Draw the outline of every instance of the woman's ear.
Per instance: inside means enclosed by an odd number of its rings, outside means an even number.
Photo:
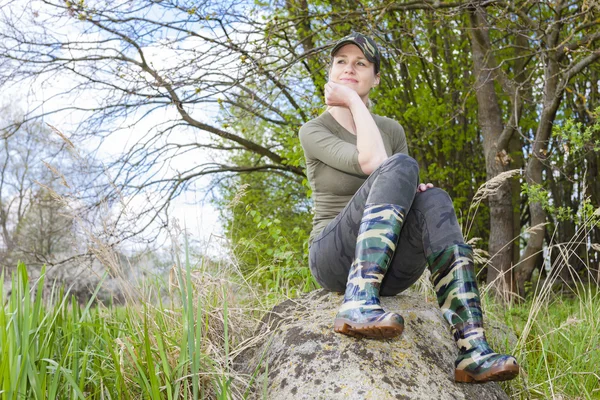
[[[380,73],[377,73],[375,77],[374,83],[373,87],[375,87],[379,85],[380,81]]]

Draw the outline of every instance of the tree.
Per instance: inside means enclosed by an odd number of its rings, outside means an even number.
[[[64,175],[59,176],[54,173],[68,165],[69,157],[63,150],[63,142],[58,136],[54,136],[51,129],[38,123],[17,123],[19,129],[12,131],[3,131],[1,135],[0,154],[0,235],[2,268],[15,268],[18,260],[34,265],[39,265],[50,261],[52,255],[66,251],[69,247],[68,239],[72,236],[74,226],[72,217],[68,216],[66,208],[56,199],[56,195],[62,192],[60,187],[65,181]],[[3,110],[4,117],[18,120],[18,115],[10,115],[11,109]]]
[[[528,186],[544,184],[543,172],[552,128],[560,108],[564,93],[573,78],[587,69],[600,58],[600,52],[595,44],[600,37],[596,9],[583,3],[569,3],[561,1],[551,3],[522,1],[485,7],[477,3],[469,9],[473,63],[479,107],[479,119],[484,141],[488,180],[510,168],[509,145],[513,135],[531,132],[531,154],[526,161],[525,178]],[[505,245],[512,240],[513,205],[510,185],[506,183],[490,201],[491,220],[490,253],[495,256],[493,274],[488,273],[488,283],[492,283],[500,275],[498,292],[515,291],[512,276],[512,247]],[[545,234],[543,226],[548,220],[540,201],[533,201],[529,203],[531,233],[515,274],[517,292],[524,297],[524,285],[539,262]],[[523,107],[536,116],[534,125],[522,118]],[[538,88],[538,80],[544,87]]]
[[[145,224],[125,234],[130,237],[159,220],[168,225],[168,207],[173,198],[208,175],[223,183],[228,176],[240,185],[250,184],[263,189],[252,192],[263,216],[296,219],[306,214],[305,208],[290,203],[284,213],[277,201],[269,210],[266,200],[281,192],[275,186],[282,184],[295,203],[304,189],[301,149],[296,136],[299,126],[322,111],[322,90],[327,75],[328,51],[333,40],[355,29],[376,36],[384,53],[382,83],[373,102],[373,110],[400,120],[408,134],[411,151],[422,167],[422,177],[448,189],[464,215],[478,185],[510,169],[526,167],[529,186],[547,183],[546,155],[550,141],[549,128],[570,109],[561,100],[582,77],[593,73],[598,54],[594,46],[598,39],[596,7],[585,2],[479,1],[452,2],[414,1],[395,2],[290,0],[279,3],[149,1],[56,1],[29,2],[25,10],[6,11],[0,31],[3,65],[0,80],[6,84],[55,76],[71,80],[52,100],[72,99],[64,106],[56,100],[28,114],[32,119],[66,111],[76,112],[80,122],[72,135],[104,142],[135,127],[132,143],[109,167],[116,184],[107,198],[146,192],[152,197],[140,214]],[[545,233],[533,233],[525,242],[515,241],[522,229],[548,221],[546,213],[527,195],[520,196],[517,181],[506,182],[474,221],[462,221],[473,228],[468,234],[484,237],[493,256],[486,278],[500,293],[518,291],[523,295],[523,282],[528,280]],[[249,228],[256,216],[238,208],[228,217]],[[520,244],[527,246],[514,283],[511,265],[518,262]],[[553,197],[564,199],[567,186],[555,187]],[[224,188],[224,202],[235,197],[235,190]],[[576,105],[581,116],[595,105],[591,104]],[[590,169],[597,160],[588,154]]]

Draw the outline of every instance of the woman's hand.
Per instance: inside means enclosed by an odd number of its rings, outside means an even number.
[[[417,192],[425,192],[426,190],[434,187],[434,185],[430,183],[424,184],[425,183],[420,183],[417,188]]]
[[[356,91],[344,85],[329,81],[325,86],[325,103],[329,106],[339,106],[349,108],[351,103],[356,99],[360,100]]]

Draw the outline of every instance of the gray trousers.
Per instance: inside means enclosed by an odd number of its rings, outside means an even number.
[[[370,175],[339,215],[327,225],[311,244],[309,250],[309,265],[312,274],[324,289],[339,292],[345,292],[349,271],[355,255],[356,242],[359,228],[366,204],[397,204],[407,211],[397,247],[380,289],[380,294],[384,296],[395,295],[406,289],[418,280],[427,266],[427,257],[433,253],[455,244],[464,243],[463,236],[449,195],[440,188],[432,188],[417,194],[418,176],[418,166],[415,160],[405,154],[396,154],[388,159]]]

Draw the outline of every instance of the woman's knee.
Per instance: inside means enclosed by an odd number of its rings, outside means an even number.
[[[417,161],[413,158],[406,154],[401,153],[397,153],[388,158],[383,162],[382,166],[390,166],[392,167],[401,166],[411,170],[413,169],[418,172],[419,168]]]
[[[380,167],[382,173],[390,172],[397,173],[399,172],[407,175],[413,179],[418,180],[419,172],[419,167],[417,161],[413,158],[405,154],[401,153],[397,153],[385,160]]]
[[[413,207],[422,210],[428,210],[433,208],[437,208],[445,206],[453,206],[452,200],[450,196],[446,191],[442,189],[437,187],[433,187],[426,190],[426,191],[417,193],[413,203]]]

